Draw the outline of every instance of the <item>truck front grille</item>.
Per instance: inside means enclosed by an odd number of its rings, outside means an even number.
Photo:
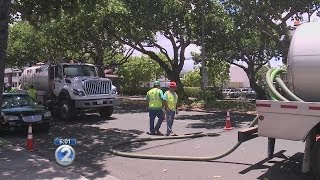
[[[87,95],[104,94],[111,94],[111,90],[112,86],[110,81],[102,81],[92,80],[90,81],[86,81],[84,84],[84,89]]]

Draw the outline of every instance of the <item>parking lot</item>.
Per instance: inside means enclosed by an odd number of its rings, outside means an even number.
[[[55,162],[54,154],[56,147],[53,142],[55,137],[66,138],[76,138],[78,143],[74,148],[76,152],[76,159],[71,166],[65,167],[66,171],[75,172],[89,179],[101,178],[104,179],[107,175],[111,175],[121,179],[305,179],[313,179],[310,175],[301,173],[301,165],[303,154],[303,143],[299,142],[283,141],[277,141],[276,150],[276,157],[271,160],[266,159],[266,138],[260,137],[245,143],[232,154],[218,161],[206,162],[191,162],[151,160],[131,159],[113,156],[107,151],[110,146],[125,140],[135,139],[143,137],[150,137],[146,133],[148,126],[148,114],[140,107],[134,108],[118,108],[112,118],[106,119],[102,118],[96,114],[91,114],[77,118],[76,120],[67,122],[63,121],[55,120],[49,132],[34,133],[35,149],[33,153]],[[222,134],[217,137],[206,137],[197,139],[177,140],[159,142],[137,143],[120,148],[123,151],[131,151],[149,154],[175,155],[184,156],[211,156],[224,152],[233,146],[237,140],[237,131],[233,130],[229,132],[225,132],[222,130],[225,124],[225,112],[220,112],[213,113],[182,111],[177,117],[174,127],[174,133],[181,134],[196,132],[214,132]],[[253,115],[231,113],[232,122],[233,128],[240,128],[248,125],[253,118]],[[2,137],[19,146],[25,147],[26,137],[26,133],[21,132],[17,134],[1,133]],[[160,130],[165,131],[165,122]]]

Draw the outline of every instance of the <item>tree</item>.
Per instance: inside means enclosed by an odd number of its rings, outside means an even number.
[[[266,81],[266,74],[269,69],[266,65],[264,67],[263,65],[256,74],[256,77],[257,83],[259,86],[260,87],[266,92],[268,92],[268,87]]]
[[[124,88],[129,89],[138,89],[147,83],[148,83],[152,80],[157,79],[161,76],[165,74],[164,73],[160,66],[154,61],[147,56],[142,56],[140,57],[132,57],[127,60],[129,61],[118,68],[117,74],[122,77],[121,78],[125,80],[122,85]]]
[[[208,84],[209,86],[218,87],[222,87],[229,79],[229,71],[230,67],[229,63],[226,62],[218,59],[216,57],[208,56],[207,55],[206,67],[207,65],[208,73]],[[192,57],[196,64],[197,63],[198,64],[202,62],[202,58],[201,58],[200,54],[199,54],[192,52]],[[201,73],[201,69],[200,67],[200,71]]]
[[[197,69],[193,71],[190,71],[184,76],[182,81],[184,85],[184,86],[189,87],[200,87],[201,85],[201,78],[200,71],[201,70]]]
[[[121,45],[116,39],[108,34],[105,28],[101,17],[105,12],[100,10],[107,10],[104,8],[113,3],[111,2],[98,1],[94,3],[82,0],[78,1],[58,2],[46,2],[38,0],[30,1],[31,0],[13,1],[12,14],[19,12],[22,19],[27,21],[43,33],[47,40],[43,48],[46,52],[46,57],[52,61],[58,60],[62,58],[69,58],[80,59],[94,63],[98,65],[105,66],[111,64],[123,64],[132,53],[132,50],[128,50]],[[124,54],[123,58],[118,60],[121,62],[111,62],[118,54]]]
[[[4,81],[4,73],[6,58],[6,54],[8,35],[8,31],[9,17],[10,1],[8,0],[0,0],[0,102],[2,102],[2,94],[4,86],[3,87]],[[1,108],[0,106],[0,110],[1,112]]]
[[[44,39],[38,31],[26,21],[19,21],[19,22],[12,24],[9,29],[8,50],[8,54],[6,66],[16,66],[21,67],[26,65],[29,63],[34,63],[44,59],[45,52],[43,48],[42,48],[44,43]]]
[[[195,24],[198,18],[198,14],[200,6],[199,2],[195,2],[191,0],[140,0],[136,1],[128,0],[122,0],[112,8],[114,8],[113,13],[105,15],[105,23],[110,33],[117,37],[118,41],[148,56],[159,64],[163,69],[170,80],[177,82],[179,92],[181,98],[184,98],[183,84],[181,82],[179,76],[184,64],[185,58],[185,50],[190,44],[194,42],[194,38]],[[170,42],[170,47],[161,46],[161,45],[156,38],[158,34],[162,36]],[[216,2],[206,1],[213,7],[212,12],[215,12],[216,9],[220,7]],[[166,58],[163,59],[154,51],[157,50]],[[173,55],[172,58],[168,52],[171,47]]]
[[[272,58],[285,58],[286,51],[287,47],[281,45],[280,37],[287,34],[288,28],[286,22],[287,20],[297,13],[303,12],[317,7],[315,1],[273,1],[271,0],[267,1],[233,0],[223,1],[228,18],[225,20],[227,28],[223,30],[226,34],[220,38],[225,39],[221,42],[217,41],[211,41],[216,37],[208,28],[207,30],[206,49],[209,50],[209,54],[220,59],[224,59],[230,63],[242,68],[246,73],[250,81],[250,85],[257,93],[257,99],[266,99],[266,92],[257,84],[256,73]]]

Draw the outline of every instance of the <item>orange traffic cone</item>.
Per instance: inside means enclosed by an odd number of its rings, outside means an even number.
[[[229,111],[227,111],[226,123],[224,128],[222,129],[227,130],[231,130],[234,128],[231,127],[231,123]]]
[[[33,137],[32,130],[32,126],[33,125],[29,124],[28,132],[27,141],[27,145],[26,143],[27,149],[27,150],[32,151],[33,151]]]

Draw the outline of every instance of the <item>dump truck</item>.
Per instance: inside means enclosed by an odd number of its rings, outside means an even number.
[[[87,112],[98,112],[102,116],[109,117],[113,114],[114,106],[119,105],[119,100],[117,96],[117,91],[111,80],[103,77],[98,77],[98,68],[92,64],[82,63],[59,63],[55,64],[42,64],[24,68],[21,78],[21,89],[26,90],[32,85],[36,91],[36,101],[46,106],[53,112],[58,115],[61,119],[68,120],[73,118],[80,114]]]

